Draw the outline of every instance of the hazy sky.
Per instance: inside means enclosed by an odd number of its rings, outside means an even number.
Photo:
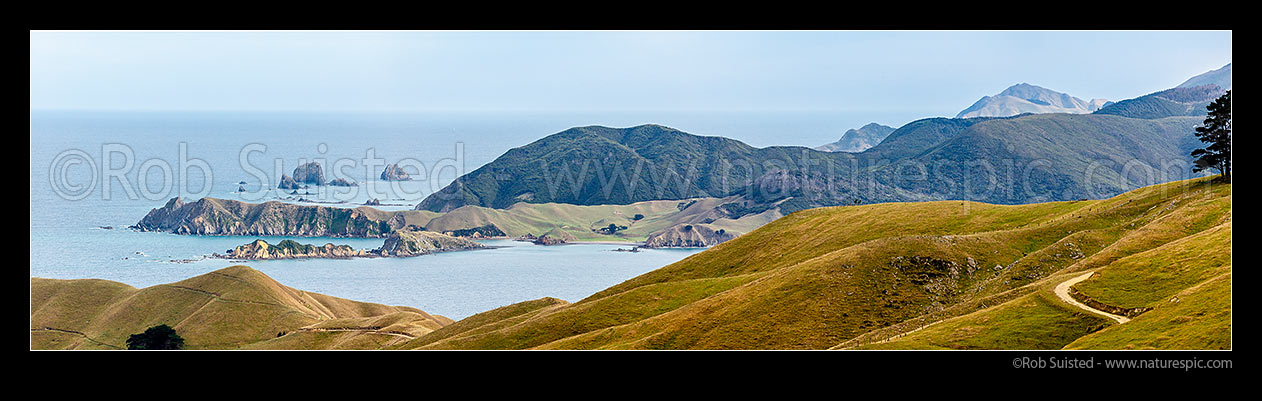
[[[795,110],[863,112],[913,111],[924,116],[953,116],[984,95],[994,94],[1015,83],[1026,82],[1084,98],[1124,99],[1176,86],[1188,78],[1231,62],[1231,32],[977,32],[731,31],[353,32],[30,32],[30,108],[37,109],[172,110],[525,110],[571,111],[654,110]]]

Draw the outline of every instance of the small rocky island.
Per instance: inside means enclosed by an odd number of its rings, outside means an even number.
[[[381,180],[388,181],[410,181],[411,179],[410,175],[401,167],[397,163],[388,165],[380,175]]]
[[[285,240],[273,245],[262,239],[258,239],[250,243],[238,246],[229,250],[224,255],[214,254],[213,257],[234,259],[255,260],[317,258],[347,258],[368,256],[364,250],[357,250],[347,245],[336,245],[329,243],[322,246],[318,246],[307,244],[302,244],[292,240]]]
[[[212,257],[231,259],[256,260],[321,258],[338,259],[360,257],[410,257],[442,252],[490,248],[470,240],[433,232],[405,230],[391,232],[381,248],[368,251],[355,249],[347,245],[335,245],[331,243],[320,246],[299,243],[292,240],[284,240],[274,246],[262,239],[228,250],[226,254],[213,254]]]
[[[316,162],[309,162],[298,166],[293,173],[293,179],[298,183],[316,185],[323,185],[325,182],[325,177],[321,165]]]
[[[333,180],[332,180],[327,183],[328,186],[336,186],[349,187],[358,186],[358,184],[354,182],[348,180],[344,178],[338,178]]]
[[[282,174],[278,188],[281,189],[289,189],[293,190],[300,189],[301,186],[288,174]]]

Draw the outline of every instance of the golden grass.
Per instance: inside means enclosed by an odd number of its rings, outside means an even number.
[[[341,324],[360,327],[380,327],[379,331],[400,332],[415,337],[451,323],[450,319],[425,313],[417,309],[359,302],[302,291],[283,286],[260,272],[245,266],[233,266],[178,282],[139,289],[103,280],[56,280],[31,278],[31,348],[39,349],[124,348],[127,337],[159,324],[166,324],[174,328],[190,349],[235,349],[269,341],[300,347],[323,348],[320,342],[284,340],[276,342],[278,335],[304,337],[299,331],[305,327]]]
[[[1231,273],[1226,273],[1188,288],[1154,305],[1154,309],[1136,317],[1126,324],[1118,325],[1079,338],[1064,348],[1071,349],[1231,349]]]
[[[1007,206],[955,201],[879,204],[804,210],[779,219],[725,243],[604,290],[573,304],[547,298],[502,307],[455,322],[414,309],[356,302],[288,288],[245,266],[236,266],[171,284],[139,289],[101,280],[32,280],[32,348],[118,348],[127,336],[161,322],[174,326],[192,348],[333,349],[819,349],[855,347],[869,349],[996,349],[1121,348],[1193,349],[1230,348],[1230,185],[1198,179],[1146,187],[1104,200]],[[627,236],[679,219],[705,218],[711,198],[681,211],[673,200],[614,206],[520,204],[507,212],[468,206],[433,219],[458,219],[460,224],[500,221],[504,230],[560,229],[579,237],[594,224],[616,223],[639,212],[645,219],[628,222]],[[1055,285],[1090,269],[1100,274],[1076,286],[1084,294],[1112,306],[1153,308],[1121,325],[1061,302],[1051,291]],[[574,213],[563,221],[543,217],[561,214]]]
[[[665,267],[618,284],[578,302],[536,311],[527,319],[483,323],[467,337],[454,333],[428,345],[441,348],[656,349],[766,349],[827,349],[872,331],[887,337],[919,328],[925,329],[889,342],[865,347],[979,349],[1058,349],[1109,324],[1107,320],[1059,301],[1050,289],[1075,271],[1156,257],[1145,252],[1178,242],[1202,253],[1187,253],[1182,260],[1204,260],[1205,252],[1230,254],[1229,246],[1186,239],[1215,227],[1230,215],[1230,186],[1197,179],[1146,187],[1106,200],[1007,206],[955,201],[880,204],[812,209],[791,214],[742,236]],[[1200,275],[1172,280],[1171,290],[1181,290],[1205,279]],[[1230,240],[1229,230],[1214,238]]]

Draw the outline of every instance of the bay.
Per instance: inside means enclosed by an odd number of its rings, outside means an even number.
[[[511,149],[574,126],[599,125],[622,127],[654,122],[697,134],[729,136],[757,146],[790,144],[812,146],[834,141],[845,130],[868,122],[868,116],[827,113],[513,113],[486,112],[368,113],[32,111],[30,126],[30,277],[69,279],[94,278],[118,281],[137,287],[173,282],[232,265],[231,261],[203,257],[252,241],[255,237],[204,237],[133,231],[126,228],[176,195],[192,200],[205,196],[256,202],[272,200],[353,208],[377,197],[387,210],[409,209],[427,195]],[[408,258],[254,261],[246,264],[293,288],[362,301],[409,306],[457,319],[504,305],[549,296],[574,302],[603,289],[702,251],[698,249],[650,250],[636,253],[612,252],[619,245],[583,244],[548,247],[506,240],[486,240],[496,249],[445,253]],[[300,161],[320,161],[330,178],[343,177],[360,184],[356,187],[312,187],[293,194],[273,189],[281,173],[291,173]],[[430,170],[409,182],[385,182],[378,179],[382,166],[367,167],[369,157],[391,163],[410,158]],[[381,245],[382,239],[292,238],[302,243],[336,243],[367,250]],[[285,238],[263,238],[274,243]]]

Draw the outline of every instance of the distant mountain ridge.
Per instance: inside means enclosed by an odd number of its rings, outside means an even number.
[[[897,128],[882,125],[874,122],[866,125],[860,128],[847,130],[837,142],[827,144],[814,148],[817,150],[831,152],[860,152],[877,145]]]
[[[1177,88],[1187,88],[1201,86],[1211,84],[1216,85],[1224,90],[1232,90],[1232,65],[1229,63],[1223,67],[1193,77],[1178,86]]]
[[[1215,99],[1223,95],[1226,91],[1231,89],[1231,63],[1227,63],[1224,67],[1195,76],[1176,87],[1152,93],[1132,99],[1123,100],[1109,105],[1094,112],[1098,114],[1106,114],[1145,119],[1157,119],[1176,116],[1205,116],[1207,112],[1206,106]]]
[[[1200,120],[1193,118],[1147,120],[1095,114],[1037,114],[1003,118],[929,119],[914,121],[894,131],[881,143],[861,153],[825,152],[794,146],[753,147],[729,138],[698,136],[655,124],[620,129],[596,126],[572,128],[509,151],[423,200],[415,209],[443,212],[469,205],[503,209],[519,202],[595,205],[706,197],[741,196],[753,205],[777,204],[783,214],[816,207],[878,202],[960,199],[1006,204],[1105,197],[1151,183],[1138,174],[1122,175],[1122,166],[1133,160],[1155,168],[1172,160],[1186,160],[1196,142],[1191,130]],[[1092,162],[1105,159],[1115,161],[1096,166]],[[974,192],[965,188],[990,188]]]
[[[1004,117],[1030,113],[1038,114],[1045,113],[1058,113],[1085,114],[1093,112],[1105,106],[1109,102],[1104,99],[1094,99],[1087,101],[1059,92],[1026,83],[1021,83],[1012,86],[993,96],[985,96],[966,109],[957,114],[956,118],[987,117]]]
[[[1225,93],[1225,90],[1214,84],[1207,84],[1202,86],[1190,87],[1178,87],[1157,92],[1136,98],[1120,101],[1099,110],[1095,114],[1107,114],[1144,119],[1157,119],[1178,116],[1207,116],[1207,105],[1215,99]]]

